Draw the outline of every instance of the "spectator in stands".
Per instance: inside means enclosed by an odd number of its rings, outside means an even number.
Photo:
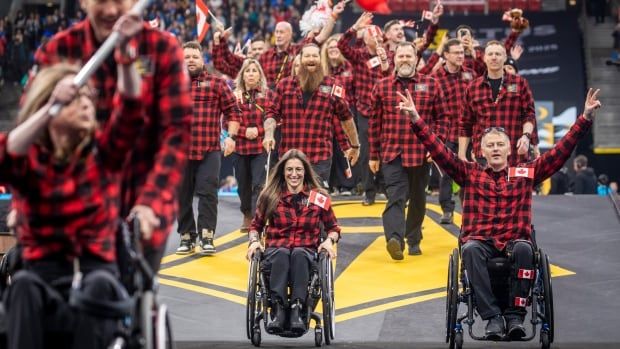
[[[597,194],[600,196],[606,196],[611,193],[611,190],[609,186],[609,179],[607,175],[606,174],[602,174],[598,176],[597,183]]]
[[[550,177],[551,182],[551,187],[548,195],[562,195],[569,192],[570,186],[570,179],[567,174],[568,168],[564,167]]]
[[[588,166],[588,158],[584,155],[579,155],[575,157],[573,163],[573,167],[576,174],[573,183],[572,190],[573,194],[597,194],[597,178],[593,169]]]
[[[13,73],[12,79],[15,83],[19,82],[28,70],[30,63],[29,57],[28,50],[23,40],[23,35],[21,29],[15,31],[12,42],[9,46],[8,54],[9,72]]]

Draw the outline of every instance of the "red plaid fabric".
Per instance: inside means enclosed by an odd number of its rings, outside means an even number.
[[[265,117],[267,111],[274,98],[273,92],[269,89],[262,91],[252,90],[243,95],[238,104],[241,111],[241,118],[239,131],[235,147],[235,152],[241,155],[259,154],[264,151],[262,144],[264,133],[264,129],[263,124]],[[258,137],[253,140],[245,139],[246,130],[250,127],[257,127],[258,131]]]
[[[277,85],[277,83],[291,74],[293,61],[295,57],[304,45],[315,41],[310,38],[306,38],[298,43],[291,43],[286,51],[278,52],[277,47],[272,47],[263,53],[259,58],[259,62],[266,76],[269,87],[272,88]],[[216,69],[232,77],[236,77],[242,66],[244,59],[233,54],[230,50],[226,42],[222,40],[219,45],[215,45],[212,52],[214,65]]]
[[[427,75],[431,75],[433,74],[432,70],[435,65],[439,60],[440,56],[434,52],[433,52],[427,61],[425,66],[417,70],[418,74]],[[418,63],[420,62],[419,60]]]
[[[496,100],[493,99],[491,87],[486,75],[478,77],[470,84],[465,93],[466,106],[459,120],[459,136],[472,138],[474,151],[477,157],[482,157],[480,141],[485,129],[492,127],[503,127],[510,139],[512,150],[509,159],[510,164],[526,161],[526,157],[517,155],[516,143],[523,134],[523,123],[532,122],[536,131],[536,121],[534,103],[532,93],[526,80],[520,76],[509,74],[504,74],[503,82]],[[531,141],[533,145],[537,144],[537,137],[532,137]]]
[[[484,54],[484,48],[480,47],[475,47],[475,57],[467,55],[466,54],[463,66],[464,67],[474,71],[477,76],[482,76],[486,74],[487,69],[486,65],[483,60]],[[520,34],[517,32],[511,31],[510,35],[506,38],[504,42],[504,46],[509,57],[510,51],[516,42]]]
[[[182,50],[174,37],[166,33],[151,28],[145,23],[143,30],[136,38],[138,43],[137,66],[142,75],[143,89],[142,101],[146,110],[145,127],[140,135],[133,139],[133,150],[123,173],[121,216],[126,216],[134,205],[145,205],[151,207],[161,220],[160,228],[155,230],[149,243],[156,248],[164,244],[174,222],[177,210],[176,195],[187,157],[187,146],[189,142],[189,127],[192,113],[189,89],[189,79],[184,66]],[[67,60],[71,62],[85,64],[98,48],[89,21],[85,20],[54,36],[35,53],[35,65],[45,66]],[[113,104],[112,98],[116,90],[117,71],[114,60],[108,59],[96,72],[90,82],[98,90],[97,103],[97,119],[102,125],[109,120]]]
[[[503,250],[511,240],[531,240],[531,212],[532,194],[534,187],[549,177],[561,168],[570,156],[577,143],[590,129],[592,122],[580,116],[565,136],[550,150],[534,161],[519,165],[534,169],[534,178],[520,177],[507,178],[508,168],[495,172],[476,163],[462,161],[439,140],[421,119],[411,126],[438,165],[459,184],[464,192],[463,213],[460,241],[464,243],[469,240],[492,240],[499,250]]]
[[[320,227],[320,223],[322,222],[327,233],[334,232],[340,233],[340,228],[332,208],[326,210],[314,204],[308,203],[309,191],[303,191],[296,195],[289,192],[285,191],[280,199],[277,207],[267,226],[264,214],[257,210],[250,229],[252,231],[262,232],[266,225],[265,240],[265,247],[286,248],[305,247],[313,249],[317,249],[320,243],[321,232]]]
[[[0,135],[0,179],[13,187],[13,206],[18,212],[16,231],[18,240],[23,247],[23,257],[27,260],[38,260],[53,256],[60,256],[69,259],[87,253],[109,262],[116,260],[115,238],[119,220],[120,182],[120,172],[127,154],[131,150],[144,122],[144,115],[140,100],[117,98],[113,116],[102,131],[68,164],[60,165],[53,160],[51,151],[39,145],[32,145],[26,156],[15,156],[7,153],[7,134]]]
[[[280,124],[282,136],[278,153],[283,154],[290,149],[295,148],[304,152],[310,161],[315,164],[319,161],[331,158],[332,154],[332,141],[334,134],[333,124],[335,119],[343,121],[354,118],[345,100],[332,94],[333,86],[339,86],[339,82],[333,78],[328,76],[323,81],[311,97],[305,109],[303,105],[303,94],[299,84],[298,79],[290,77],[283,80],[277,86],[274,102],[268,110],[267,118],[273,118]]]
[[[472,82],[475,77],[475,73],[467,68],[461,68],[457,73],[449,73],[444,65],[435,72],[432,75],[438,83],[445,96],[447,107],[448,118],[447,135],[446,140],[454,143],[458,143],[458,124],[460,115],[462,115],[465,107],[464,95],[468,85]]]
[[[353,68],[354,84],[356,107],[357,111],[364,117],[369,117],[371,107],[370,103],[372,90],[375,83],[382,78],[390,76],[392,74],[394,66],[394,52],[389,50],[387,52],[390,68],[384,72],[381,69],[380,64],[371,68],[369,65],[376,56],[370,54],[365,46],[361,47],[356,47],[349,44],[356,39],[356,32],[350,29],[338,40],[338,47],[342,54],[351,64]]]
[[[426,160],[426,152],[422,144],[413,133],[404,131],[409,129],[410,117],[406,114],[397,109],[400,99],[396,92],[406,95],[405,89],[409,90],[414,100],[415,105],[420,116],[429,122],[439,135],[444,135],[446,131],[447,119],[448,114],[446,100],[437,82],[432,77],[417,74],[411,79],[401,79],[394,76],[380,80],[375,86],[372,95],[372,103],[373,107],[369,124],[369,148],[371,160],[380,160],[384,163],[388,163],[400,155],[403,167],[421,166]]]
[[[331,67],[331,75],[339,80],[343,86],[346,92],[346,99],[350,106],[355,106],[355,99],[354,76],[354,71],[352,65],[348,61],[344,61],[344,62],[336,67]]]
[[[221,151],[220,142],[221,125],[231,121],[240,121],[241,114],[235,98],[233,92],[223,79],[204,72],[191,80],[191,92],[194,103],[193,106],[193,116],[191,126],[191,137],[189,157],[190,160],[202,160],[206,152]]]

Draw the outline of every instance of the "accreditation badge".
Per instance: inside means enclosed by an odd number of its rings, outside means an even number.
[[[516,93],[517,91],[517,84],[509,84],[507,87],[507,92],[512,93]]]
[[[427,84],[415,84],[415,86],[414,90],[417,92],[424,92],[428,91],[428,87]]]
[[[153,76],[154,72],[154,62],[149,56],[143,55],[137,58],[134,64],[135,67],[137,71],[140,75],[142,77],[149,76]]]

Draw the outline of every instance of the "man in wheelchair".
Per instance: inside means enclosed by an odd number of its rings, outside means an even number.
[[[247,258],[251,259],[257,249],[264,250],[264,262],[270,270],[268,283],[272,301],[272,319],[267,328],[268,332],[277,334],[288,328],[293,332],[302,333],[307,330],[302,314],[308,294],[308,284],[317,253],[325,250],[332,259],[336,256],[334,246],[340,237],[340,231],[327,194],[321,189],[315,173],[305,155],[296,149],[291,149],[283,155],[280,161],[276,164],[265,188],[258,198],[256,215],[251,225]],[[327,233],[327,238],[321,242],[321,225]],[[261,242],[259,233],[265,229],[264,248]],[[286,322],[286,307],[290,307],[290,322]],[[289,284],[291,291],[290,298],[288,292]]]
[[[16,213],[15,228],[23,268],[12,275],[10,285],[3,296],[6,315],[8,348],[106,348],[110,343],[116,322],[105,321],[96,315],[78,311],[73,304],[79,297],[114,302],[128,297],[117,279],[119,272],[116,261],[115,238],[118,229],[120,198],[120,169],[143,125],[144,113],[140,99],[141,87],[140,74],[128,59],[130,52],[128,40],[142,30],[143,24],[139,16],[127,14],[114,25],[122,39],[115,56],[119,75],[114,108],[110,119],[99,132],[95,117],[94,94],[89,85],[78,88],[72,81],[80,68],[64,63],[53,65],[38,72],[25,96],[18,118],[18,126],[8,134],[0,134],[0,180],[10,184],[13,190],[13,207]],[[50,108],[57,104],[62,106],[56,115],[51,115]]]
[[[506,333],[512,340],[525,337],[523,322],[526,312],[527,298],[532,281],[535,277],[532,243],[531,208],[532,194],[534,187],[560,169],[570,156],[577,143],[588,131],[592,124],[594,113],[601,105],[597,98],[598,90],[589,89],[583,113],[569,131],[552,149],[533,161],[509,168],[508,159],[511,147],[509,139],[503,128],[491,127],[484,131],[482,138],[482,152],[487,162],[486,166],[461,160],[444,145],[419,116],[409,92],[404,95],[399,93],[400,101],[398,108],[408,113],[411,118],[413,132],[420,138],[436,163],[459,184],[464,192],[463,205],[463,220],[460,237],[463,264],[474,291],[476,306],[481,317],[487,321],[486,339],[502,339]],[[503,314],[493,293],[486,260],[499,256],[510,256],[513,266],[512,285],[509,291],[508,305]]]

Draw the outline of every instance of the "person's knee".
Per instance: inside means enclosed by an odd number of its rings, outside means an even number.
[[[467,242],[461,247],[461,254],[463,261],[468,261],[473,259],[474,258],[482,256],[483,252],[482,243],[478,241],[472,240],[471,240]]]
[[[87,295],[95,299],[106,300],[121,300],[129,297],[123,286],[109,271],[103,270],[96,270],[91,272],[84,277],[82,291]]]
[[[531,244],[527,242],[521,241],[517,241],[519,242],[515,242],[513,247],[512,252],[514,256],[519,256],[520,258],[524,258],[529,257],[531,260],[533,257],[533,249]]]

